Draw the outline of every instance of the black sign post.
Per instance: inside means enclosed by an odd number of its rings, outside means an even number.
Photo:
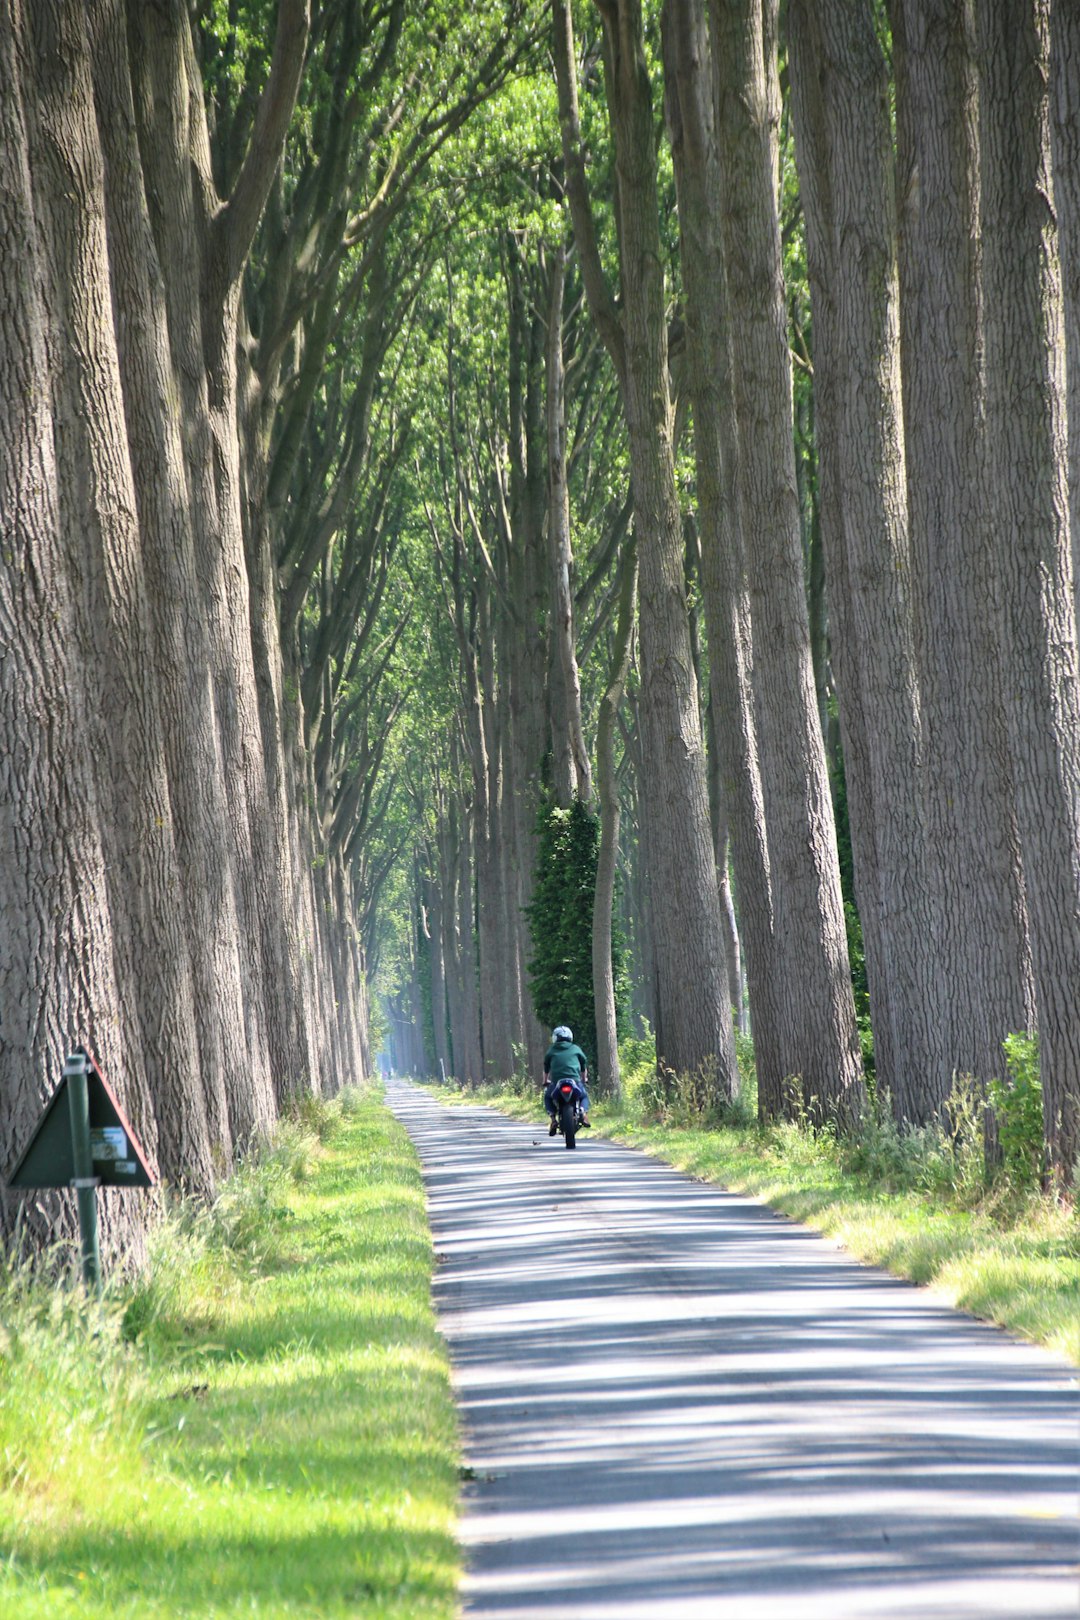
[[[28,1143],[8,1180],[11,1188],[74,1188],[77,1197],[83,1278],[88,1288],[97,1291],[100,1286],[100,1260],[96,1198],[97,1186],[146,1187],[153,1185],[154,1177],[123,1110],[93,1056],[85,1048],[76,1048],[66,1059],[61,1080],[47,1104]]]

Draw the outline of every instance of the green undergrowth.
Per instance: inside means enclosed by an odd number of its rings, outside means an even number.
[[[152,1232],[150,1264],[138,1284],[111,1287],[100,1304],[88,1304],[77,1287],[22,1265],[0,1270],[0,1613],[8,1620],[50,1620],[56,1616],[299,1616],[407,1620],[454,1615],[459,1565],[454,1533],[458,1473],[458,1438],[446,1358],[429,1303],[433,1259],[418,1163],[404,1132],[373,1093],[353,1091],[332,1107],[308,1105],[233,1177],[210,1208],[176,1204]]]
[[[592,1132],[645,1151],[696,1178],[754,1196],[786,1216],[814,1227],[859,1259],[931,1288],[951,1305],[1003,1327],[1080,1365],[1080,1213],[1037,1193],[984,1185],[981,1153],[939,1130],[902,1136],[880,1108],[872,1110],[859,1135],[845,1140],[811,1129],[806,1120],[763,1127],[753,1122],[752,1091],[726,1110],[727,1122],[692,1123],[689,1109],[675,1096],[663,1121],[657,1119],[654,1081],[632,1071],[627,1100],[620,1109],[594,1097]],[[475,1089],[435,1088],[446,1100],[481,1101],[516,1117],[543,1121],[538,1085],[519,1080],[510,1086]]]

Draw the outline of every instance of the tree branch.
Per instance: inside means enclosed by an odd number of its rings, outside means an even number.
[[[554,47],[560,125],[566,178],[566,189],[582,276],[591,313],[611,357],[621,384],[625,382],[625,338],[621,322],[602,267],[586,177],[578,99],[574,38],[569,0],[552,0]]]
[[[223,250],[227,282],[231,287],[241,274],[278,165],[300,84],[308,38],[311,0],[279,0],[276,33],[269,77],[259,103],[248,148],[233,190],[214,222],[213,233]]]

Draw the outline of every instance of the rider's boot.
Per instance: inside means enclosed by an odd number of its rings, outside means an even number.
[[[558,1128],[556,1118],[552,1115],[549,1125],[549,1137],[553,1137],[558,1133]]]

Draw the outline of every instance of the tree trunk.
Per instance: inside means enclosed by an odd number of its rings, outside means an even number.
[[[458,853],[458,943],[462,1005],[462,1049],[457,1077],[464,1084],[478,1085],[485,1078],[480,998],[478,988],[473,843],[471,832],[471,818],[466,814],[463,821]]]
[[[628,430],[639,563],[640,709],[646,778],[642,785],[655,957],[658,1060],[677,1072],[714,1070],[718,1095],[731,1096],[736,1076],[733,1034],[727,997],[697,691],[687,617],[682,528],[674,470],[673,419],[668,378],[667,317],[659,220],[651,92],[637,0],[614,0],[602,8],[609,117],[615,144],[622,314],[616,318],[596,252],[579,139],[572,31],[564,0],[553,0],[561,124],[571,209],[590,308],[616,364]]]
[[[442,898],[443,954],[450,1036],[450,1061],[448,1070],[460,1083],[466,1078],[465,1059],[467,1043],[465,1024],[464,989],[458,924],[459,914],[459,869],[460,861],[458,823],[452,802],[447,802],[438,823],[439,873]]]
[[[1080,866],[1080,700],[1072,562],[1069,542],[1063,321],[1056,234],[1049,202],[1048,3],[984,0],[979,9],[980,119],[987,375],[987,438],[985,468],[1006,617],[1004,656],[1006,711],[1013,758],[1033,965],[1047,1143],[1053,1173],[1065,1186],[1080,1154]]]
[[[511,259],[509,313],[509,488],[510,544],[509,593],[518,615],[511,629],[507,661],[512,742],[512,775],[507,787],[513,822],[516,869],[516,921],[514,939],[524,1004],[524,1040],[529,1073],[539,1074],[548,1040],[534,1012],[528,989],[529,933],[525,918],[533,893],[537,855],[536,823],[541,797],[541,769],[549,738],[545,688],[547,663],[549,601],[545,530],[547,503],[543,411],[544,352],[542,310],[528,304],[521,262],[514,253]]]
[[[679,200],[680,239],[686,302],[686,368],[693,415],[702,559],[702,591],[709,641],[711,698],[721,795],[718,818],[732,829],[736,883],[745,938],[760,1101],[765,1116],[782,1111],[784,1073],[779,1038],[780,1014],[773,987],[774,917],[752,685],[752,645],[747,573],[734,486],[738,459],[726,277],[718,209],[720,187],[713,101],[713,66],[703,9],[697,0],[668,0],[664,13],[667,113]]]
[[[619,1101],[622,1095],[612,960],[612,926],[620,821],[619,791],[615,775],[614,740],[617,718],[629,669],[637,579],[636,552],[632,540],[620,563],[623,574],[620,590],[614,648],[606,688],[601,700],[597,726],[597,791],[600,815],[600,835],[595,886],[592,933],[593,959],[593,986],[597,1041],[597,1079],[601,1093]]]
[[[936,849],[941,921],[939,1014],[948,1073],[972,1074],[983,1082],[1002,1071],[1001,1043],[1008,1032],[1033,1027],[1034,1013],[1017,824],[1004,708],[1001,649],[1004,633],[980,448],[984,390],[979,248],[978,115],[972,23],[965,7],[949,0],[904,0],[893,7],[898,147],[901,180],[900,265],[906,459],[929,836]]]
[[[439,1079],[445,1080],[453,1071],[447,1041],[447,1018],[446,979],[444,957],[443,898],[438,880],[429,873],[425,879],[424,890],[430,940],[431,998],[436,1067]]]
[[[508,1003],[506,962],[509,954],[506,869],[504,857],[502,812],[505,704],[497,685],[494,641],[491,631],[493,605],[485,595],[481,605],[477,678],[480,692],[479,724],[483,732],[483,743],[474,761],[474,779],[477,785],[474,820],[476,859],[477,910],[476,922],[480,972],[480,1014],[483,1037],[484,1075],[490,1080],[504,1080],[513,1073],[511,1017]]]
[[[1075,585],[1080,579],[1080,12],[1075,5],[1056,3],[1051,8],[1051,83],[1053,175],[1053,199],[1059,234],[1066,355],[1069,462],[1069,505]]]
[[[546,379],[549,500],[548,511],[549,554],[552,585],[552,778],[557,805],[567,809],[575,796],[587,804],[592,796],[591,771],[582,725],[580,681],[576,656],[571,575],[572,567],[563,350],[563,303],[566,269],[565,248],[560,244],[555,252],[550,274]]]
[[[792,392],[775,183],[776,141],[770,84],[777,72],[774,58],[765,59],[761,0],[712,0],[713,37],[718,66],[718,131],[723,191],[723,238],[731,311],[736,411],[740,443],[738,502],[751,591],[754,684],[776,941],[773,987],[778,1005],[782,1071],[800,1079],[805,1100],[817,1115],[851,1117],[860,1107],[861,1076],[832,811],[811,660],[792,439]]]
[[[836,434],[840,531],[833,543],[845,549],[853,676],[858,683],[874,835],[871,904],[861,907],[865,935],[874,932],[877,976],[871,983],[877,1081],[890,1093],[899,1119],[925,1124],[940,1111],[952,1082],[937,1002],[941,935],[939,853],[927,835],[904,468],[893,155],[888,76],[868,4],[858,7],[829,0],[812,7],[799,0],[788,10],[792,81],[801,174],[817,167],[816,184],[804,187],[808,240],[832,287],[819,329],[816,320],[824,275],[814,277],[815,330],[839,348],[827,361],[839,378],[835,412],[826,425]]]

